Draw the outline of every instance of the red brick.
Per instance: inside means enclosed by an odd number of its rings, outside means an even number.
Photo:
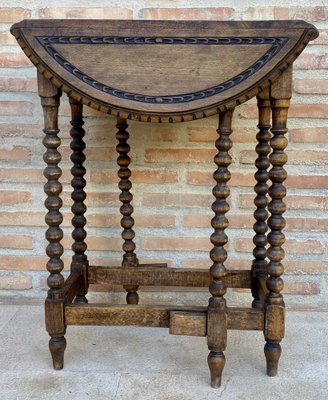
[[[275,7],[275,13],[274,18],[279,19],[285,19],[294,20],[301,19],[310,22],[326,21],[328,18],[328,8],[324,6],[308,7],[301,7]]]
[[[143,170],[139,169],[134,169],[132,172],[132,181],[136,183],[143,183],[150,184],[154,183],[157,184],[161,184],[174,183],[178,181],[178,175],[176,171],[172,171],[162,168],[164,169],[152,170],[147,169]]]
[[[205,214],[207,215],[199,214],[191,214],[183,216],[183,226],[190,228],[211,228],[211,220],[214,216],[214,212],[213,214]],[[227,216],[229,223],[229,228],[235,229],[252,228],[254,223],[254,219],[251,215],[239,214],[228,214]]]
[[[312,231],[324,232],[328,232],[328,218],[323,218],[295,217],[289,217],[287,218],[286,219],[287,224],[286,226],[288,230],[295,231],[311,232]]]
[[[328,142],[328,127],[313,127],[309,128],[305,128],[291,129],[290,132],[290,138],[292,142],[297,143],[313,143]]]
[[[162,215],[158,214],[154,215],[142,215],[134,213],[133,216],[135,220],[135,225],[138,229],[139,227],[146,228],[170,228],[175,227],[175,216],[171,215]],[[95,213],[91,214],[88,214],[88,226],[93,227],[108,227],[113,228],[120,227],[121,216],[117,214],[110,214]]]
[[[287,195],[284,201],[287,205],[288,209],[300,209],[323,210],[328,209],[328,200],[327,196],[301,195]],[[254,196],[256,195],[250,194],[240,194],[239,199],[239,206],[242,208],[254,208]],[[271,199],[268,197],[269,201]]]
[[[37,90],[37,83],[35,78],[17,77],[0,77],[0,91],[5,92],[22,92],[20,91],[36,92]]]
[[[11,273],[10,274],[6,273],[1,273],[0,276],[0,290],[27,290],[32,288],[32,278],[28,276],[25,276],[21,274],[15,275]]]
[[[5,226],[41,226],[45,227],[45,216],[46,210],[43,212],[36,211],[32,211],[28,210],[29,211],[2,211],[0,214],[0,225]]]
[[[328,112],[328,104],[291,104],[288,114],[289,118],[299,118],[316,119],[327,118]],[[242,118],[257,119],[257,106],[253,104],[247,104],[240,108],[240,114]]]
[[[31,193],[27,191],[13,190],[1,190],[0,193],[0,204],[6,205],[15,204],[27,203],[30,202],[31,198]]]
[[[197,259],[193,258],[187,259],[183,261],[182,266],[184,268],[196,268],[209,269],[213,263],[208,256],[207,258],[203,259]],[[245,270],[250,269],[251,264],[251,260],[231,259],[229,256],[228,258],[224,264],[227,269],[232,270]]]
[[[213,176],[213,172],[205,171],[188,171],[187,174],[187,183],[191,185],[196,185],[203,186],[214,185],[215,183]]]
[[[0,160],[13,161],[26,161],[30,159],[30,149],[26,147],[18,146],[14,146],[10,149],[2,148],[0,148]]]
[[[147,169],[132,169],[132,175],[131,180],[133,184],[138,183],[143,183],[150,184],[155,183],[159,184],[174,183],[178,181],[178,177],[177,172],[164,169],[151,170]],[[104,184],[113,183],[117,183],[119,179],[116,172],[111,169],[95,169],[90,171],[90,181],[95,183]]]
[[[2,255],[0,258],[0,269],[7,270],[31,270],[46,271],[46,264],[49,258],[46,256],[12,256]],[[71,258],[72,257],[66,258],[65,257],[61,259],[64,261],[65,269],[69,269]]]
[[[207,126],[203,126],[199,127],[187,127],[188,137],[189,141],[192,142],[207,142],[214,143],[218,136],[217,131],[216,133],[216,128]]]
[[[302,53],[299,57],[294,64],[294,69],[299,70],[316,70],[327,69],[328,67],[328,58],[327,54]]]
[[[209,251],[213,246],[211,243],[209,238],[191,237],[152,237],[143,240],[142,244],[142,248],[146,250],[156,250],[161,251],[165,250],[178,251]]]
[[[320,285],[314,282],[308,282],[304,281],[300,282],[292,282],[288,281],[284,283],[283,295],[316,295],[320,294]],[[249,293],[249,289],[233,289],[234,292],[241,293]],[[294,310],[294,307],[289,305],[288,307],[293,307]],[[305,308],[308,310],[308,307]],[[290,300],[289,303],[290,305]]]
[[[196,228],[207,228],[211,226],[210,224],[211,220],[213,217],[213,215],[195,214],[191,215],[184,215],[183,218],[183,226],[191,228],[191,227]]]
[[[87,244],[88,250],[101,251],[122,251],[122,247],[123,241],[121,238],[117,237],[89,236],[85,240]],[[62,241],[62,243],[65,249],[70,249],[72,245],[73,240],[71,236],[65,235]]]
[[[318,283],[312,282],[300,281],[302,282],[285,282],[284,287],[283,293],[285,294],[294,295],[313,295],[320,294],[320,286]]]
[[[226,7],[220,7],[216,8],[145,8],[140,11],[140,19],[163,20],[228,20],[232,18],[234,14],[234,9]]]
[[[257,143],[256,139],[256,135],[258,131],[258,130],[255,125],[254,127],[250,128],[244,127],[236,127],[230,137],[234,144],[235,143]]]
[[[323,165],[328,163],[328,151],[305,150],[289,150],[291,151],[287,151],[288,157],[288,164],[301,165]]]
[[[156,208],[165,207],[210,207],[213,201],[213,196],[209,195],[193,193],[144,193],[143,198],[142,205],[146,207],[152,207]]]
[[[2,7],[4,8],[0,8],[0,23],[14,23],[19,21],[23,19],[27,19],[31,17],[31,12],[30,10],[19,7]]]
[[[98,213],[88,213],[87,217],[88,221],[88,226],[93,227],[108,227],[112,228],[119,227],[121,218],[120,215],[116,214]]]
[[[36,183],[45,182],[45,178],[43,176],[43,170],[24,168],[0,168],[0,181],[7,182],[13,182],[32,183]]]
[[[300,175],[298,176],[288,176],[286,182],[286,186],[290,188],[294,188],[315,189],[327,189],[328,187],[328,176],[322,175]]]
[[[190,142],[208,142],[214,144],[218,136],[215,127],[210,127],[205,126],[203,127],[198,127],[188,128],[188,137]],[[256,132],[257,132],[256,128],[248,128],[242,127],[244,128],[236,128],[233,132],[231,136],[231,140],[236,143],[254,142],[256,137]]]
[[[8,182],[13,183],[11,182],[32,183],[42,183],[42,184],[46,182],[46,180],[43,176],[43,169],[34,169],[28,168],[22,167],[24,168],[0,168],[0,181],[4,182]],[[68,170],[64,170],[60,181],[64,183],[70,182],[71,178],[70,171]]]
[[[4,53],[0,53],[0,68],[13,68],[28,67],[32,66],[32,63],[24,53],[10,53],[2,52]]]
[[[257,119],[258,117],[258,109],[256,104],[244,104],[240,107],[239,108],[239,114],[241,118],[253,119]]]
[[[87,194],[87,198],[85,202],[87,206],[93,207],[112,206],[116,206],[120,205],[119,199],[119,195],[118,193],[106,192],[88,192]]]
[[[181,149],[147,149],[145,153],[145,161],[151,163],[157,162],[178,163],[208,163],[213,162],[214,155],[218,152],[214,149],[194,148],[183,148]]]
[[[257,157],[255,150],[245,150],[240,152],[240,157],[239,159],[240,163],[245,164],[253,164]]]
[[[95,192],[87,191],[87,197],[84,203],[89,207],[118,207],[122,204],[119,201],[119,192],[107,192],[99,191]],[[66,206],[71,206],[73,202],[71,198],[71,190],[67,190],[65,189],[61,195],[63,202]]]
[[[114,143],[115,137],[114,135],[117,130],[116,126],[115,128],[116,120],[114,117],[108,116],[107,120],[104,120],[105,124],[99,122],[103,122],[97,120],[95,124],[84,126],[84,128],[86,131],[88,137],[93,139],[102,140],[106,140],[106,141],[110,138],[111,138],[113,143]]]
[[[301,274],[327,274],[328,270],[328,261],[306,260],[285,260],[284,263],[286,273]]]
[[[32,103],[24,101],[0,101],[0,115],[7,116],[19,116],[24,115],[29,116],[33,114],[33,108]]]
[[[328,151],[304,150],[287,150],[286,152],[288,156],[288,165],[324,165],[328,163]],[[254,160],[258,157],[257,156],[256,152],[252,150],[247,150],[240,152],[240,162],[243,164],[254,164]]]
[[[175,227],[175,216],[171,215],[162,215],[158,214],[154,215],[144,215],[136,214],[135,216],[136,228],[142,227],[143,228],[171,228]]]
[[[304,260],[284,260],[283,262],[285,269],[286,273],[291,274],[327,274],[328,270],[328,261]],[[194,259],[196,258],[185,259],[181,266],[184,268],[200,268],[209,269],[213,262],[208,258],[202,259]],[[225,263],[226,268],[230,270],[246,270],[251,268],[251,259],[247,260],[238,259],[236,260],[229,257],[228,258]]]
[[[111,169],[101,168],[103,169],[91,169],[90,172],[90,182],[91,182],[99,184],[103,184],[118,183],[119,179],[117,173],[118,172]]]
[[[328,43],[328,30],[323,29],[319,29],[319,37],[310,43],[310,44],[317,45],[327,45]]]
[[[318,240],[310,240],[300,241],[292,239],[287,239],[285,244],[283,246],[287,253],[298,254],[323,254],[325,250],[324,245]],[[235,244],[235,249],[239,252],[252,252],[254,245],[251,238],[237,238]]]
[[[179,126],[176,123],[172,128],[172,124],[161,125],[157,124],[153,125],[147,124],[147,126],[141,123],[130,122],[131,126],[128,127],[128,131],[133,132],[134,137],[137,137],[139,142],[144,140],[146,143],[153,142],[170,142],[177,141],[184,130],[185,129],[183,125]],[[106,118],[106,125],[101,124],[93,125],[88,127],[88,134],[92,135],[92,137],[98,140],[105,139],[107,140],[112,138],[114,139],[113,135],[117,130],[115,126],[116,122],[116,118],[110,117],[112,119]]]
[[[294,90],[296,93],[305,94],[327,94],[328,92],[328,79],[294,79],[293,86],[294,86]]]
[[[2,31],[4,32],[0,32],[0,44],[5,45],[16,45],[17,43],[17,42],[14,36],[8,31]]]
[[[274,7],[274,19],[283,20],[289,19],[288,18],[288,8],[284,7]]]
[[[243,11],[242,14],[242,19],[245,20],[273,20],[274,18],[274,8],[272,7],[250,7]]]
[[[33,240],[32,236],[28,235],[12,234],[0,234],[0,248],[22,249],[32,249],[33,247]]]
[[[208,172],[210,171],[188,171],[187,174],[187,182],[189,185],[204,186],[213,186],[215,185],[215,181],[213,177],[213,172],[215,171]]]
[[[89,117],[108,118],[108,114],[94,109],[90,107],[84,107],[83,110],[83,116],[84,118]],[[60,106],[59,111],[59,116],[62,117],[71,117],[71,111],[70,106],[66,98],[62,97]],[[114,132],[116,131],[115,129]]]
[[[117,157],[117,153],[115,148],[113,147],[109,147],[105,146],[107,147],[87,147],[85,151],[85,156],[86,154],[87,161],[116,161]],[[64,161],[69,160],[72,153],[72,150],[68,147],[66,147],[62,146],[60,152],[61,150],[62,157]]]
[[[40,138],[40,144],[44,134],[42,131],[42,126],[39,124],[7,124],[3,123],[5,124],[0,124],[0,128],[1,136],[6,137],[17,137]],[[60,138],[69,137],[69,126],[64,124],[60,124],[61,131]]]
[[[196,185],[205,186],[214,185],[215,183],[213,176],[213,172],[201,171],[187,171],[187,180],[188,184],[192,185]],[[236,186],[254,186],[255,182],[254,173],[244,173],[232,171],[231,175],[231,179],[228,183],[228,185],[233,187]]]
[[[314,209],[323,210],[328,209],[328,200],[327,196],[320,196],[308,195],[310,196],[302,195],[287,195],[286,200],[286,204],[288,205],[288,209]]]
[[[65,19],[69,18],[72,19],[76,18],[97,19],[133,19],[133,10],[126,8],[96,7],[61,7],[59,8],[45,8],[40,10],[40,18],[47,18]]]
[[[106,256],[100,257],[92,257],[92,265],[105,266],[121,266],[122,262],[122,257],[119,255],[117,255],[117,258],[113,258],[112,254],[107,257]]]

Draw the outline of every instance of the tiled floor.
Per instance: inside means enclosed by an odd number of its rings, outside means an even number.
[[[108,327],[69,327],[67,334],[67,349],[65,355],[65,368],[61,371],[53,371],[48,347],[48,337],[44,330],[43,305],[0,305],[0,400],[11,400],[43,399],[50,400],[119,399],[130,400],[169,400],[254,399],[273,400],[288,399],[324,400],[328,398],[328,312],[288,312],[287,317],[287,330],[283,345],[283,354],[280,364],[279,377],[270,378],[265,375],[265,364],[263,352],[264,339],[261,332],[249,332],[229,331],[225,368],[222,387],[216,391],[209,386],[209,374],[206,360],[208,352],[205,338],[170,336],[168,330],[152,328]]]

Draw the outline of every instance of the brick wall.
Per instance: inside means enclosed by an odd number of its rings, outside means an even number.
[[[276,6],[263,6],[263,1],[225,0],[217,7],[218,1],[135,1],[97,1],[98,7],[88,7],[89,0],[67,0],[64,8],[58,6],[58,1],[19,0],[15,1],[1,0],[0,5],[0,289],[0,297],[17,296],[32,298],[45,296],[45,263],[43,169],[41,138],[42,117],[40,103],[36,91],[35,71],[8,31],[11,24],[25,18],[98,18],[242,20],[255,19],[304,19],[315,24],[321,32],[319,38],[309,46],[295,64],[293,104],[290,110],[288,199],[287,226],[285,292],[288,305],[295,307],[328,307],[328,214],[328,70],[328,3],[314,0],[310,5],[304,0],[275,1]],[[217,122],[215,117],[184,124],[172,125],[155,125],[130,122],[133,186],[138,254],[142,261],[166,261],[173,267],[209,267],[210,263],[208,258],[212,196],[208,188],[213,185],[212,172],[213,144]],[[85,107],[88,174],[88,254],[93,263],[113,265],[119,263],[121,240],[117,211],[119,207],[115,158],[115,120]],[[233,158],[229,220],[229,259],[226,266],[233,268],[248,268],[252,258],[253,168],[256,107],[254,103],[240,106],[235,112],[232,154]],[[60,113],[63,160],[64,238],[66,270],[69,266],[71,238],[70,233],[69,110],[67,99],[63,97]],[[238,303],[246,298],[244,291],[230,291],[231,301]],[[189,300],[198,296],[202,299],[208,298],[207,292],[190,293]],[[173,294],[179,301],[189,294]],[[156,295],[150,291],[144,295],[151,299]]]

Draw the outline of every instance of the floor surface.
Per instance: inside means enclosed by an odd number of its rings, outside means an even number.
[[[205,338],[178,336],[169,335],[167,329],[154,328],[110,327],[68,327],[64,370],[53,371],[48,346],[48,337],[44,328],[44,314],[42,305],[0,305],[0,400],[59,400],[110,399],[125,400],[212,400],[216,399],[251,400],[289,399],[324,400],[328,398],[328,312],[288,312],[286,337],[282,344],[283,350],[278,377],[270,378],[265,375],[265,362],[263,352],[264,341],[262,332],[229,331],[222,387],[215,390],[209,386],[209,373],[206,360],[208,352]]]

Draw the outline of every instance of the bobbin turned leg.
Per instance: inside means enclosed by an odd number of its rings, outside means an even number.
[[[267,278],[267,269],[266,252],[267,238],[266,233],[268,229],[267,222],[268,214],[267,210],[268,200],[267,196],[269,187],[267,183],[269,177],[268,170],[270,163],[268,156],[270,152],[270,147],[269,142],[271,135],[269,131],[270,127],[271,113],[269,87],[258,95],[257,99],[258,103],[259,121],[258,127],[259,131],[256,137],[258,142],[256,149],[258,156],[255,162],[256,169],[255,178],[257,182],[254,188],[256,195],[254,203],[257,208],[254,213],[254,217],[256,221],[253,227],[256,235],[252,238],[255,246],[253,253],[254,259],[252,265],[252,294],[254,299],[252,303],[253,308],[263,309],[265,293],[260,282]]]
[[[219,137],[215,143],[218,153],[215,157],[214,161],[218,168],[213,175],[217,183],[213,190],[215,200],[211,207],[215,214],[211,222],[214,232],[211,236],[211,241],[214,246],[210,253],[210,257],[213,263],[210,269],[212,280],[209,289],[212,296],[209,300],[207,319],[207,335],[208,347],[210,351],[208,358],[208,363],[211,375],[211,386],[217,389],[221,384],[221,377],[225,362],[225,357],[223,352],[226,348],[227,336],[226,300],[224,298],[226,291],[226,287],[223,281],[226,271],[224,263],[227,258],[227,253],[224,247],[228,242],[228,238],[224,231],[228,226],[228,221],[224,214],[229,211],[229,206],[226,200],[231,192],[226,184],[230,178],[230,174],[228,168],[232,160],[228,152],[232,148],[232,143],[229,136],[232,132],[231,125],[233,109],[219,114],[219,127],[218,131]]]
[[[269,257],[267,287],[269,292],[266,298],[265,336],[266,344],[264,350],[267,362],[267,374],[274,377],[277,373],[278,363],[281,353],[281,349],[280,342],[284,336],[284,328],[285,308],[282,294],[280,293],[283,288],[283,283],[281,276],[284,271],[282,261],[284,257],[284,251],[281,247],[285,241],[285,236],[282,231],[285,226],[285,220],[282,216],[286,209],[286,206],[282,199],[286,196],[286,189],[283,183],[287,177],[287,173],[283,167],[287,160],[287,155],[283,152],[287,145],[287,140],[284,136],[287,132],[287,117],[291,94],[291,70],[286,70],[278,80],[273,83],[271,89],[272,127],[271,131],[273,135],[270,144],[273,151],[269,157],[272,167],[269,173],[272,184],[269,190],[269,194],[272,200],[269,204],[269,210],[271,215],[268,221],[268,225],[271,231],[268,235],[268,241],[270,245],[267,253]]]
[[[130,146],[127,142],[129,138],[129,133],[126,131],[127,125],[126,119],[118,117],[117,124],[118,132],[116,133],[116,137],[119,142],[116,149],[119,154],[117,162],[120,167],[118,174],[120,180],[118,186],[121,191],[120,200],[123,204],[120,209],[122,215],[121,224],[123,228],[122,237],[124,241],[123,246],[124,255],[123,256],[122,267],[137,267],[138,261],[136,254],[134,252],[136,247],[134,241],[135,233],[132,228],[134,224],[134,220],[132,216],[133,211],[133,207],[130,203],[134,197],[130,191],[132,184],[130,180],[131,172],[129,168],[130,162],[130,158],[128,154],[130,150]],[[128,304],[138,304],[139,297],[137,291],[139,286],[135,285],[125,285],[123,286],[127,293],[126,300]]]
[[[49,243],[46,248],[46,252],[49,258],[47,265],[47,269],[50,274],[47,281],[49,288],[48,294],[45,305],[46,328],[51,337],[49,345],[53,360],[53,365],[55,369],[62,369],[66,344],[65,336],[66,328],[64,318],[64,299],[62,298],[61,289],[64,283],[64,278],[61,272],[63,268],[63,262],[61,258],[64,249],[60,243],[63,233],[60,227],[62,220],[62,215],[59,211],[62,205],[60,194],[62,190],[62,186],[58,181],[62,173],[58,165],[61,159],[61,156],[57,149],[60,143],[58,124],[58,114],[59,100],[61,92],[55,87],[38,72],[38,91],[40,96],[44,114],[44,130],[45,136],[42,142],[46,148],[44,159],[47,165],[44,172],[47,182],[44,187],[44,190],[47,195],[45,205],[48,210],[45,220],[49,227],[46,232],[46,238]]]
[[[83,127],[83,117],[82,115],[83,107],[82,103],[70,98],[71,116],[72,117],[70,134],[72,138],[70,145],[72,151],[71,158],[73,165],[71,169],[71,173],[73,177],[71,183],[73,190],[71,196],[73,203],[71,210],[74,216],[72,219],[73,230],[72,235],[74,241],[72,245],[73,255],[71,265],[71,271],[80,273],[83,277],[79,292],[75,298],[74,303],[84,304],[88,302],[86,296],[88,289],[87,271],[88,265],[87,257],[85,254],[87,247],[85,240],[87,235],[84,228],[86,224],[86,219],[84,215],[86,211],[86,206],[83,201],[87,198],[84,190],[86,183],[84,177],[86,170],[83,164],[86,158],[84,153],[85,145],[83,138],[85,134]]]

